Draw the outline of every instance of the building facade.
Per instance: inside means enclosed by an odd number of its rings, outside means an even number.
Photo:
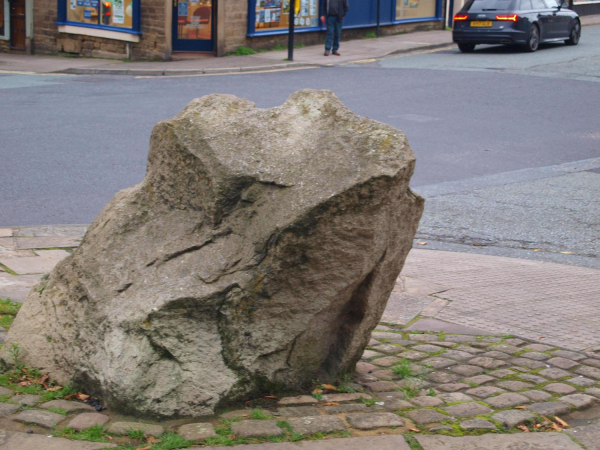
[[[242,46],[257,49],[270,48],[287,43],[290,0],[0,0],[0,51],[78,55],[90,57],[141,59],[170,59],[176,52],[208,52],[222,57]],[[344,21],[343,38],[363,37],[372,33],[379,22],[382,35],[428,29],[443,29],[453,12],[465,0],[350,0],[350,11]],[[324,42],[324,28],[319,18],[321,14],[319,0],[295,0],[300,3],[295,22],[295,42],[308,45]],[[584,1],[575,0],[575,10],[580,5],[587,13],[600,12],[600,0]]]
[[[0,31],[0,51],[6,51],[80,55],[90,57],[142,59],[169,59],[175,52],[207,52],[222,56],[242,46],[258,49],[286,45],[288,32],[290,0],[0,0],[0,15],[2,19]],[[445,0],[351,0],[350,11],[344,22],[343,38],[362,36],[372,31],[377,24],[377,9],[382,34],[412,31],[416,29],[440,29],[444,26],[443,15]],[[324,27],[320,21],[319,0],[297,0],[301,3],[295,20],[296,42],[308,45],[324,41]]]

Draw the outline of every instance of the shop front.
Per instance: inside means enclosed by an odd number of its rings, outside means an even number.
[[[10,51],[33,47],[33,52],[77,55],[93,57],[141,59],[169,59],[182,53],[206,53],[223,56],[241,46],[259,49],[285,45],[288,33],[290,0],[0,0],[0,51]],[[362,37],[373,32],[378,24],[383,35],[417,29],[440,29],[443,25],[442,13],[445,0],[362,0],[357,2],[351,1],[350,10],[344,21],[343,39]],[[309,45],[323,42],[324,36],[319,0],[298,0],[300,9],[295,19],[296,43]]]
[[[408,32],[413,24],[428,24],[435,28],[441,28],[443,19],[443,0],[363,0],[361,1],[351,1],[348,15],[344,20],[343,29],[347,35],[358,36],[365,33],[365,29],[374,28],[379,24],[383,34],[395,33],[402,30],[402,25]],[[247,37],[256,38],[267,36],[286,35],[288,27],[290,0],[249,0],[248,30]],[[300,0],[300,10],[295,19],[295,27],[296,33],[316,33],[322,40],[322,34],[324,27],[319,18],[321,14],[319,0]],[[353,34],[348,30],[356,30]]]

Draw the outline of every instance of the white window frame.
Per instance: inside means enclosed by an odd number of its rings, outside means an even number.
[[[10,36],[10,29],[9,25],[10,25],[9,21],[10,13],[8,0],[0,0],[0,2],[4,2],[4,35],[0,35],[0,40],[9,40]]]

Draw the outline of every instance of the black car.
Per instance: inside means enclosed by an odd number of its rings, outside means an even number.
[[[477,44],[523,44],[527,51],[533,52],[537,50],[540,43],[562,41],[569,45],[577,45],[581,35],[581,24],[577,13],[569,9],[564,0],[468,0],[466,4],[454,17],[453,40],[462,52],[472,52]]]

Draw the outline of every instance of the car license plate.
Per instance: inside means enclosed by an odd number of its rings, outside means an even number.
[[[472,21],[470,24],[471,27],[491,27],[492,25],[492,21]]]

